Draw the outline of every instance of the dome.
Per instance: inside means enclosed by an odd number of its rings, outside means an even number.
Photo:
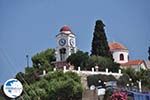
[[[128,50],[125,46],[120,43],[116,42],[113,42],[109,43],[109,45],[110,51],[119,50]]]
[[[66,25],[64,25],[60,30],[60,32],[70,31],[71,33],[71,29]]]

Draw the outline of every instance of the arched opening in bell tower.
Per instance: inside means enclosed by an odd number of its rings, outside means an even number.
[[[61,61],[65,61],[66,59],[65,60],[66,52],[66,48],[62,48],[59,50],[60,54],[60,59]]]

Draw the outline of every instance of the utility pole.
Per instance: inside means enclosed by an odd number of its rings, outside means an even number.
[[[29,55],[26,55],[27,65],[28,68],[29,66]]]

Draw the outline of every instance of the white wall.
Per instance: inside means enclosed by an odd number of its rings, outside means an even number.
[[[56,61],[61,61],[60,58],[60,54],[59,50],[62,48],[66,48],[65,61],[68,57],[69,56],[71,55],[71,49],[74,49],[75,53],[77,51],[76,46],[76,38],[74,34],[64,34],[66,33],[62,34],[64,33],[57,35],[56,38],[57,45],[55,55],[56,53]],[[59,41],[62,37],[63,38],[66,40],[66,44],[63,46],[61,46],[59,45]],[[70,44],[70,39],[73,39],[74,41],[74,43],[73,48]]]
[[[112,54],[115,62],[120,63],[124,63],[128,62],[128,55],[129,55],[128,51],[114,51]],[[120,60],[120,54],[123,54],[124,56],[124,60]]]
[[[143,63],[139,65],[135,65],[125,66],[121,66],[121,68],[126,68],[124,69],[128,68],[132,68],[136,71],[140,71],[142,69],[146,70],[146,67],[144,63]]]

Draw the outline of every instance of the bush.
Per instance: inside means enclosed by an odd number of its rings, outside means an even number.
[[[78,69],[79,65],[81,69],[82,70],[86,68],[89,57],[88,52],[78,51],[77,52],[71,55],[67,58],[67,62],[70,63],[70,64],[75,66],[75,69]]]
[[[126,87],[126,86],[129,82],[129,78],[130,78],[128,74],[123,74],[119,79],[118,78],[117,85],[121,87]]]
[[[87,82],[89,87],[92,85],[98,86],[101,85],[104,86],[104,83],[102,82],[115,81],[116,81],[116,78],[114,76],[110,75],[106,76],[108,75],[104,75],[98,74],[100,75],[92,75],[87,77]],[[99,80],[101,80],[102,83],[100,85]]]
[[[104,71],[105,71],[106,67],[107,68],[111,71],[114,72],[118,72],[119,66],[120,65],[116,63],[111,59],[106,57],[96,56],[91,56],[88,61],[87,65],[87,69],[90,70],[91,70],[92,67],[99,66],[99,70]]]
[[[49,72],[48,75],[45,76],[40,79],[40,80],[33,83],[28,86],[29,85],[24,84],[24,89],[27,93],[26,95],[24,92],[23,97],[25,98],[33,100],[64,100],[80,100],[82,97],[82,86],[80,78],[76,73],[70,72],[63,73],[62,71],[58,71],[54,72]]]

